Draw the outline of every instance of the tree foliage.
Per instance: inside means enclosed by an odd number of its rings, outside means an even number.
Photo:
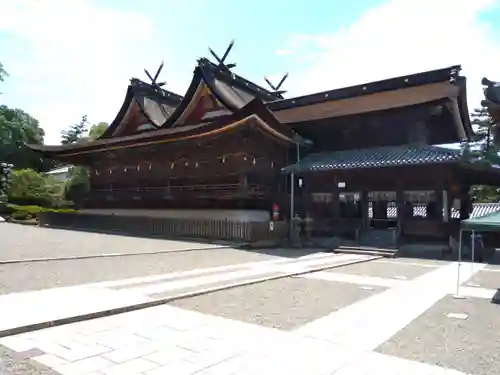
[[[72,144],[77,142],[83,139],[87,133],[88,129],[88,124],[87,115],[83,115],[81,121],[71,126],[67,130],[63,130],[61,133],[62,144]]]
[[[30,168],[41,171],[51,167],[50,163],[45,162],[40,155],[27,147],[26,144],[43,144],[44,132],[40,127],[38,121],[27,113],[20,109],[13,109],[4,105],[0,105],[0,161],[13,164],[16,169],[21,169]]]
[[[65,194],[65,199],[71,201],[76,202],[82,199],[87,193],[90,189],[90,182],[88,170],[85,166],[76,166],[72,169],[70,179],[66,182],[64,190]]]
[[[7,191],[8,202],[24,205],[57,206],[63,199],[64,185],[50,176],[45,176],[32,169],[13,170],[11,182]]]
[[[4,82],[5,78],[8,77],[8,74],[4,68],[2,63],[0,61],[0,82]],[[1,95],[1,91],[0,93]]]
[[[88,168],[84,166],[73,166],[70,177],[65,186],[65,199],[72,201],[78,201],[89,191],[90,187],[89,175]],[[87,119],[85,115],[80,123],[80,124],[72,126],[65,134],[71,136],[69,137],[63,138],[63,143],[91,142],[97,139],[105,132],[109,125],[105,122],[100,122],[91,126],[87,135],[86,132],[86,126],[82,126],[87,124]]]
[[[108,123],[104,122],[99,122],[99,123],[92,125],[89,131],[89,136],[90,140],[95,140],[99,138],[107,129],[109,127]]]
[[[487,108],[481,107],[473,110],[471,114],[471,121],[475,131],[475,137],[472,143],[464,144],[463,147],[464,158],[469,159],[473,159],[479,162],[492,166],[500,166],[500,158],[499,154],[500,142],[500,136],[499,129],[494,121],[489,114]],[[475,202],[496,202],[500,201],[500,189],[496,187],[478,185],[472,187],[472,197]]]
[[[500,135],[497,127],[494,121],[489,114],[486,107],[475,108],[471,114],[472,125],[476,128],[475,133],[476,136],[474,140],[476,144],[478,154],[488,163],[494,165],[500,165],[500,158],[498,154],[500,143]]]

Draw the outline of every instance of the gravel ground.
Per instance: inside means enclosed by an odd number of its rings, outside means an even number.
[[[329,270],[330,272],[339,273],[344,273],[356,275],[385,278],[399,278],[399,276],[404,277],[407,279],[412,279],[423,275],[434,270],[434,267],[423,267],[409,264],[405,264],[405,262],[396,262],[388,263],[375,261],[373,262],[368,262],[345,266]]]
[[[160,251],[196,249],[221,247],[217,245],[185,241],[174,241],[161,239],[143,238],[106,234],[29,226],[7,223],[0,223],[0,237],[2,241],[0,252],[0,260],[75,256],[96,255],[107,253],[140,253]]]
[[[67,286],[85,283],[144,276],[194,269],[244,263],[249,262],[271,260],[279,257],[235,249],[213,249],[188,252],[172,253],[149,255],[139,255],[120,257],[84,259],[75,260],[53,261],[0,265],[0,294],[55,287]]]
[[[475,274],[472,279],[471,282],[479,285],[479,287],[489,289],[500,289],[500,272],[480,271]],[[465,267],[470,266],[469,264]]]
[[[382,353],[442,366],[473,374],[490,375],[500,375],[500,306],[492,304],[485,299],[468,298],[464,300],[453,299],[451,296],[447,296],[429,309],[422,315],[376,350]],[[450,313],[464,313],[468,315],[468,319],[464,320],[446,317]]]
[[[293,329],[368,297],[385,289],[381,288],[374,288],[374,290],[366,290],[350,284],[298,278],[286,278],[232,289],[172,302],[171,305],[178,307],[264,326],[288,330]]]
[[[414,257],[406,257],[402,256],[404,257],[400,257],[390,260],[399,263],[416,263],[431,266],[437,266],[435,267],[446,265],[450,263],[450,261],[448,260],[433,259]]]
[[[60,375],[59,373],[42,365],[37,362],[30,359],[32,357],[42,353],[32,353],[28,352],[24,353],[17,353],[1,345],[0,346],[0,374],[3,375]]]

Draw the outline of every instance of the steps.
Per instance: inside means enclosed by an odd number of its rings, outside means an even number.
[[[347,246],[341,245],[333,250],[334,253],[342,253],[364,255],[371,255],[389,257],[395,257],[400,249],[392,248],[385,248],[369,246]]]
[[[396,248],[396,229],[369,229],[361,232],[359,240],[359,245],[364,246],[382,248]]]
[[[360,254],[367,255],[376,255],[388,257],[394,257],[399,250],[396,243],[396,232],[392,229],[370,229],[362,232],[359,239],[359,244],[346,244],[338,246],[334,251],[340,253]]]

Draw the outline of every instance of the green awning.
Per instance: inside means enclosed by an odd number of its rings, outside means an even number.
[[[461,222],[461,230],[480,231],[484,232],[487,231],[491,232],[494,231],[500,231],[500,211],[497,211],[485,216],[468,219]]]

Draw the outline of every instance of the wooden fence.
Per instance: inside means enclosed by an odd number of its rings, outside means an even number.
[[[180,237],[197,239],[222,240],[248,242],[271,241],[280,241],[287,236],[287,227],[285,223],[279,222],[274,225],[274,230],[270,230],[269,222],[255,222],[228,220],[195,219],[191,218],[160,218],[128,216],[70,213],[54,213],[46,212],[39,215],[40,225],[57,227],[110,232],[117,232],[125,234],[178,238]]]

